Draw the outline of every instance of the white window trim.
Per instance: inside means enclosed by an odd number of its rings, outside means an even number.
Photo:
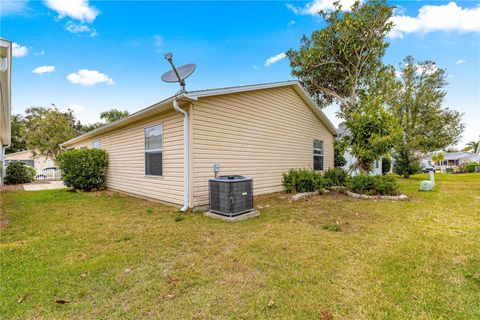
[[[143,137],[144,147],[144,175],[145,177],[158,178],[163,178],[164,174],[163,159],[164,159],[163,155],[164,155],[163,151],[164,141],[164,127],[163,123],[160,123],[152,125],[143,128],[143,133],[144,133]],[[146,141],[145,130],[157,126],[161,126],[162,132],[162,140],[161,138],[162,144],[162,148],[158,149],[151,149],[147,150],[146,147]],[[158,152],[162,152],[162,166],[161,170],[162,174],[160,175],[155,175],[147,174],[146,171],[146,153],[151,153]]]
[[[325,171],[325,167],[324,150],[325,144],[324,140],[318,139],[313,139],[313,161],[315,157],[318,156],[322,157],[322,169],[320,170],[315,170],[315,162],[313,162],[313,166],[312,166],[315,171]],[[321,141],[322,143],[322,149],[316,148],[315,147],[315,141]]]

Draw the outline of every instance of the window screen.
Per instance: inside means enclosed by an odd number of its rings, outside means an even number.
[[[94,148],[100,148],[100,140],[95,140],[97,141],[93,141],[92,146]]]
[[[144,132],[145,138],[145,174],[148,175],[158,176],[162,176],[163,152],[163,145],[162,141],[163,137],[163,125],[156,125],[156,126],[145,128]]]
[[[319,140],[314,140],[313,145],[313,164],[314,170],[324,170],[324,154],[323,149],[324,151],[323,145],[323,141]]]

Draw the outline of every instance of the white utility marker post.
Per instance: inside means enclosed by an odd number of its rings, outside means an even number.
[[[434,170],[430,170],[429,173],[430,180],[432,183],[434,187],[435,185],[435,172]]]

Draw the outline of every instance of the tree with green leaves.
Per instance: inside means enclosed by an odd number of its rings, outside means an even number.
[[[336,168],[340,168],[344,167],[347,163],[347,161],[344,156],[346,147],[344,141],[342,140],[335,140],[334,145],[334,167]]]
[[[301,41],[301,47],[297,50],[290,49],[286,54],[290,61],[292,73],[308,91],[322,108],[336,102],[340,107],[339,116],[347,121],[360,109],[363,98],[373,93],[380,98],[393,82],[394,71],[392,66],[383,65],[382,59],[389,44],[385,39],[393,25],[390,19],[394,7],[388,5],[385,0],[369,0],[363,3],[356,1],[349,11],[342,11],[341,5],[336,1],[334,10],[320,11],[319,14],[327,24],[323,29],[313,32],[310,38],[304,36]]]
[[[54,106],[50,108],[42,107],[31,107],[26,110],[25,123],[25,129],[23,137],[25,139],[27,149],[32,149],[34,153],[44,155],[51,158],[55,158],[61,151],[60,144],[81,134],[75,127],[75,120],[72,111],[61,112]]]
[[[391,105],[391,111],[398,120],[402,131],[402,137],[394,147],[394,158],[397,165],[397,173],[407,177],[411,174],[409,169],[419,162],[419,155],[433,150],[444,149],[448,146],[458,142],[464,129],[464,125],[461,120],[462,113],[444,107],[446,92],[445,88],[447,84],[445,71],[440,68],[432,61],[416,61],[413,57],[407,56],[401,65],[401,76],[395,87],[396,93]],[[403,173],[400,167],[400,163],[406,169]]]
[[[5,151],[6,154],[13,153],[26,150],[27,148],[25,140],[23,136],[25,129],[25,120],[20,113],[15,115],[12,115],[11,120],[11,143],[9,147]]]
[[[130,112],[126,111],[121,111],[116,109],[112,109],[107,111],[101,112],[100,117],[103,120],[107,123],[110,123],[121,119],[128,116]]]
[[[389,151],[398,133],[394,119],[385,111],[385,107],[393,98],[395,84],[394,67],[383,64],[382,59],[388,46],[386,37],[393,25],[390,20],[394,8],[388,5],[385,0],[369,0],[362,3],[358,1],[352,6],[350,11],[343,11],[338,1],[332,10],[318,12],[326,23],[326,27],[312,33],[310,38],[303,36],[301,46],[298,50],[290,50],[286,53],[292,68],[292,75],[298,78],[321,108],[336,102],[340,108],[338,115],[343,118],[350,133],[348,140],[350,152],[357,158],[356,167],[363,173],[369,172],[376,161]],[[382,122],[378,121],[377,115]]]
[[[393,147],[397,142],[400,136],[400,129],[395,118],[386,110],[382,107],[369,102],[358,111],[352,115],[352,121],[347,121],[346,126],[349,132],[344,138],[348,145],[350,153],[356,157],[356,163],[353,164],[353,169],[358,169],[363,175],[373,170],[374,162],[388,155]]]

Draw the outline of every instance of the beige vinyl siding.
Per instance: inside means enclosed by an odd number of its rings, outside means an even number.
[[[254,177],[254,194],[256,195],[283,190],[281,183],[282,174],[291,168],[313,168],[313,139],[324,140],[324,169],[333,167],[333,136],[305,102],[290,86],[277,88],[202,98],[194,102],[193,123],[193,206],[208,204],[208,179],[214,176],[213,166],[216,162],[221,164],[221,175],[230,174],[239,174]]]
[[[152,116],[147,119],[110,132],[107,132],[73,144],[66,145],[66,148],[80,148],[86,146],[91,149],[93,141],[100,140],[100,148],[107,151],[109,159],[109,163],[106,176],[107,180],[107,188],[178,205],[183,204],[183,116],[174,112],[170,112]],[[144,160],[144,128],[158,124],[163,124],[163,176],[146,176]]]

